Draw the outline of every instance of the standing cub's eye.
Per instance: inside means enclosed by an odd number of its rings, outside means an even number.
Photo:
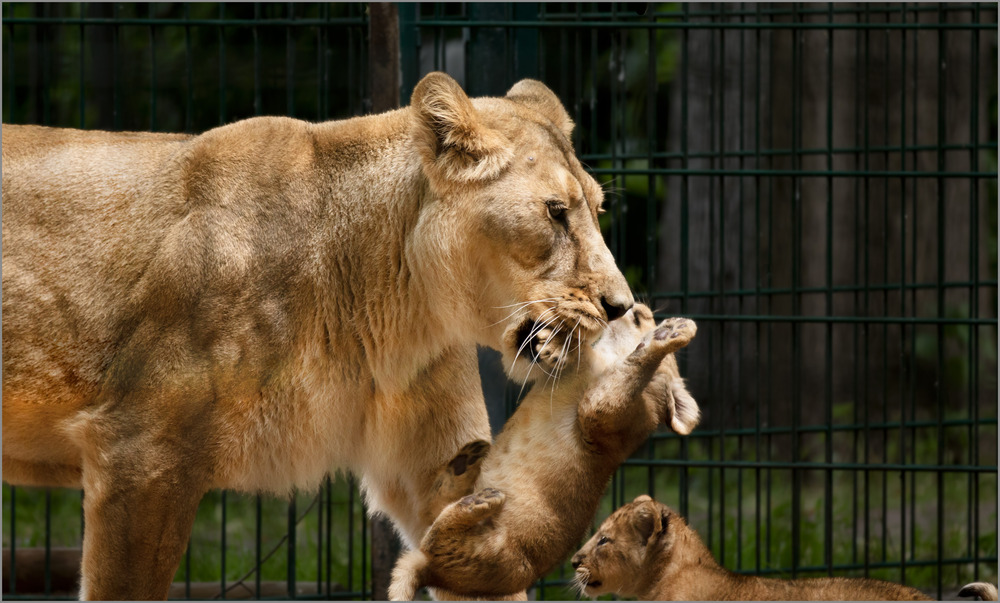
[[[601,536],[601,537],[598,541],[597,546],[600,546],[608,543],[612,541],[606,536]]]
[[[558,200],[550,200],[546,202],[547,211],[550,218],[557,221],[563,221],[565,220],[568,207]]]

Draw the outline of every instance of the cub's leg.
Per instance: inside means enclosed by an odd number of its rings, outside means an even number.
[[[650,430],[656,426],[656,418],[648,417],[648,411],[639,394],[647,387],[666,356],[686,346],[696,334],[697,328],[693,320],[681,318],[671,318],[663,321],[660,326],[645,336],[632,353],[611,367],[585,395],[579,409],[580,426],[589,439],[616,436],[624,432]],[[648,425],[650,418],[654,423]]]
[[[421,544],[421,548],[431,551],[437,547],[441,539],[453,537],[460,538],[467,529],[496,514],[502,507],[506,496],[501,492],[493,488],[485,488],[473,494],[466,496],[446,507],[431,526]]]
[[[490,449],[491,443],[484,440],[475,440],[462,447],[453,459],[440,469],[434,483],[431,502],[427,505],[431,518],[436,518],[447,505],[473,492],[474,485],[480,475],[481,467],[480,461],[486,456]]]

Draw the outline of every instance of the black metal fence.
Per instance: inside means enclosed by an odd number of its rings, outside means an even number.
[[[555,90],[576,120],[577,153],[612,194],[601,228],[632,287],[662,315],[688,315],[699,321],[699,336],[681,357],[681,369],[704,412],[704,423],[687,439],[659,433],[616,475],[597,521],[631,497],[647,492],[682,511],[727,568],[772,576],[864,575],[900,581],[945,598],[968,580],[997,578],[997,10],[995,4],[408,4],[398,5],[403,104],[420,76],[433,69],[448,71],[473,95],[500,94],[521,77],[537,77]],[[320,121],[369,111],[367,7],[349,4],[12,4],[3,5],[3,121],[90,128],[199,131],[251,115],[276,113]],[[175,597],[354,598],[371,596],[368,526],[355,487],[341,479],[289,501],[213,492],[201,505],[188,555],[178,573]],[[78,493],[3,487],[4,596],[73,595],[57,568],[78,559],[82,530]],[[565,566],[538,584],[537,598],[572,598]],[[497,368],[483,367],[492,407],[510,409],[514,393],[496,382]]]

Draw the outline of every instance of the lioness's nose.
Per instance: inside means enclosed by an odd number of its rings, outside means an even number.
[[[601,303],[608,317],[609,322],[617,319],[624,315],[633,305],[633,300],[631,296],[626,297],[620,296],[606,296],[601,298]]]

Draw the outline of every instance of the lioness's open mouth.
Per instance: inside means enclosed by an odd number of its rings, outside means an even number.
[[[529,360],[533,354],[532,339],[536,342],[539,340],[535,326],[535,321],[530,319],[525,319],[516,331],[515,342],[516,348],[514,353],[527,353]]]

